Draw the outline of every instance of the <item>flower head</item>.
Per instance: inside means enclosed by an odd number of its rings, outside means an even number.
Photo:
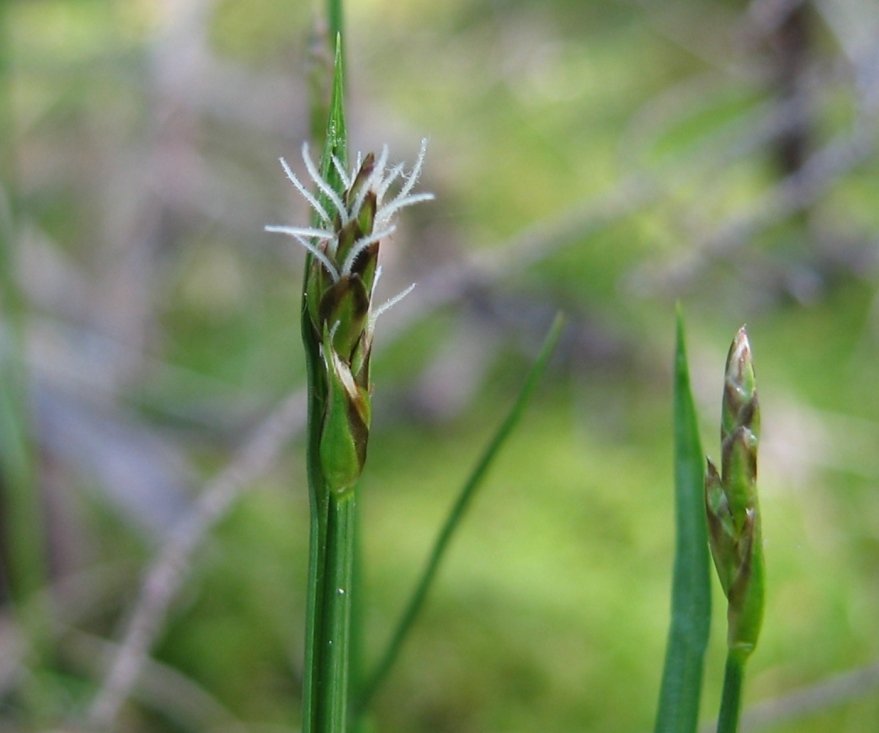
[[[764,598],[764,576],[761,525],[756,485],[759,435],[759,405],[751,351],[746,332],[742,327],[735,337],[727,358],[721,421],[721,468],[720,473],[709,458],[705,483],[705,494],[710,548],[723,590],[728,600],[728,645],[749,654],[756,644],[762,622]]]
[[[378,316],[410,291],[411,287],[382,306],[373,308],[373,298],[381,273],[378,258],[380,243],[395,231],[394,218],[400,210],[410,205],[434,198],[430,193],[411,193],[423,167],[427,141],[423,139],[416,163],[407,175],[402,164],[389,167],[387,145],[377,158],[373,153],[358,158],[350,172],[336,156],[331,159],[332,171],[341,184],[335,188],[320,172],[310,156],[307,143],[303,144],[302,153],[306,169],[318,192],[312,194],[282,158],[281,163],[287,176],[312,209],[314,227],[267,226],[265,230],[290,235],[311,254],[307,266],[305,301],[307,317],[314,335],[314,342],[320,344],[326,372],[326,403],[321,451],[327,481],[339,492],[348,489],[359,476],[364,463],[370,416],[369,360],[375,323]]]

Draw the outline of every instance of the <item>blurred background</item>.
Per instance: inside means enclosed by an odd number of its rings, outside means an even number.
[[[353,150],[390,148],[392,161],[413,162],[422,136],[430,140],[421,186],[437,199],[403,212],[400,229],[383,249],[386,297],[416,281],[416,291],[380,320],[373,362],[375,424],[361,492],[366,657],[373,660],[387,639],[444,516],[484,444],[510,406],[554,314],[563,309],[570,321],[548,377],[469,513],[402,659],[375,704],[375,729],[389,732],[650,731],[666,641],[673,545],[671,379],[675,302],[682,302],[705,450],[716,457],[723,362],[735,330],[748,323],[764,412],[760,486],[768,573],[768,605],[761,643],[750,664],[745,699],[750,730],[872,732],[879,726],[879,202],[879,6],[872,0],[593,0],[351,0],[346,10],[349,125]],[[117,731],[298,731],[302,668],[308,505],[303,461],[304,375],[298,320],[303,252],[264,224],[306,224],[308,208],[282,174],[279,155],[304,177],[300,148],[308,133],[313,8],[302,0],[6,0],[0,4],[0,218],[2,226],[2,607],[0,611],[0,731],[90,729],[113,709]],[[706,723],[717,713],[726,621],[718,592],[703,702]],[[47,623],[47,586],[56,617]]]

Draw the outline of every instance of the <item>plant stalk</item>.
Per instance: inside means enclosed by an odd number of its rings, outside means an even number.
[[[747,654],[737,649],[730,649],[726,660],[723,689],[717,728],[717,733],[738,733],[745,665]]]

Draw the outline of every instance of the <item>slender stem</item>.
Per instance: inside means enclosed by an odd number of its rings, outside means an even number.
[[[353,571],[355,521],[355,503],[354,492],[348,492],[342,496],[332,495],[328,501],[326,562],[321,607],[323,622],[322,637],[320,641],[320,673],[318,692],[320,719],[316,729],[324,733],[342,733],[346,728],[349,678],[350,624]]]
[[[342,40],[344,27],[343,22],[343,4],[342,0],[328,0],[327,5],[327,12],[330,44],[334,47],[338,38]]]
[[[362,503],[363,499],[362,495],[357,497],[357,507],[354,518],[353,561],[351,584],[351,608],[350,613],[351,637],[349,643],[349,676],[348,695],[349,709],[353,709],[360,691],[363,687],[366,672],[365,651],[365,616],[366,600],[364,594],[364,587]],[[356,721],[350,720],[349,731],[354,730],[352,724]]]
[[[303,733],[342,733],[346,727],[349,669],[351,603],[355,548],[356,507],[354,491],[337,494],[330,491],[323,478],[319,456],[320,424],[326,388],[316,373],[317,382],[312,382],[312,369],[321,367],[319,353],[306,348],[309,377],[309,448],[308,473],[311,498],[311,519],[305,671],[303,698]],[[314,338],[304,334],[307,346]]]
[[[323,622],[321,603],[325,583],[323,559],[326,553],[327,537],[327,501],[319,454],[320,446],[320,423],[326,396],[326,388],[321,375],[321,359],[303,301],[302,330],[306,358],[308,389],[308,408],[307,427],[308,431],[307,470],[310,498],[310,530],[307,609],[303,696],[303,733],[309,733],[318,730],[317,697],[316,691],[320,673],[318,658]]]
[[[354,715],[358,718],[367,709],[373,697],[390,672],[401,651],[403,644],[423,605],[453,536],[482,481],[500,449],[520,419],[528,401],[542,375],[563,328],[564,319],[560,314],[555,320],[536,360],[512,408],[480,458],[458,496],[436,540],[428,561],[405,610],[388,645],[375,670],[368,678],[358,698]]]
[[[0,4],[0,165],[4,178],[0,183],[0,446],[0,481],[3,525],[0,529],[6,540],[8,553],[7,580],[12,600],[20,606],[30,601],[44,587],[46,578],[43,554],[42,510],[36,488],[35,464],[30,437],[30,388],[24,356],[24,330],[25,302],[16,277],[15,192],[15,145],[10,52],[5,4]]]
[[[717,733],[737,733],[739,724],[745,664],[748,655],[734,649],[730,649],[727,656],[720,712],[718,720]]]

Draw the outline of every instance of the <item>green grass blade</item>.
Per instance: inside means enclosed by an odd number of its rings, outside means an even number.
[[[7,26],[7,9],[4,3],[0,8],[0,172],[0,312],[0,489],[2,500],[0,535],[5,541],[8,567],[4,568],[9,594],[16,604],[23,605],[44,588],[46,577],[43,555],[43,523],[37,488],[36,469],[30,436],[30,390],[24,354],[24,330],[25,304],[16,273],[15,207],[17,198],[15,190],[15,153],[10,36]]]
[[[372,699],[389,674],[400,653],[405,640],[425,602],[427,595],[456,530],[460,527],[465,513],[498,453],[520,420],[530,397],[543,374],[564,326],[564,318],[559,314],[554,322],[511,410],[485,449],[459,494],[436,540],[425,567],[386,649],[358,697],[354,716],[363,714],[367,710]]]
[[[47,574],[45,566],[43,520],[32,442],[30,436],[30,386],[25,363],[22,325],[23,307],[15,278],[13,258],[14,247],[11,218],[4,191],[0,187],[0,488],[3,511],[0,515],[0,534],[5,540],[7,565],[4,569],[10,596],[16,604],[22,606],[28,603],[46,586]]]
[[[677,339],[674,374],[674,450],[676,545],[672,587],[672,611],[659,703],[654,730],[658,733],[689,733],[697,729],[703,673],[703,662],[710,629],[710,566],[704,505],[704,457],[699,437],[697,416],[691,393],[682,315],[679,309],[677,321]]]

